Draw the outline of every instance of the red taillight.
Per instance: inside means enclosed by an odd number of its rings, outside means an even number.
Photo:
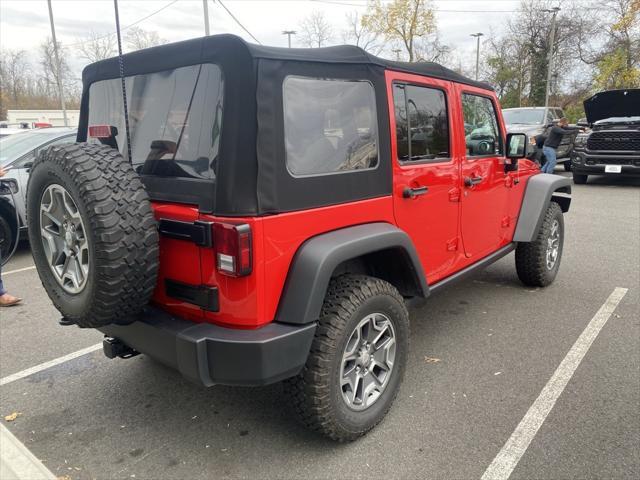
[[[213,227],[214,233],[214,248],[216,252],[216,262],[218,271],[226,275],[233,276],[245,276],[250,274],[252,270],[252,256],[251,233],[250,226],[246,224],[236,225],[221,223],[215,223]]]
[[[110,125],[91,125],[88,129],[88,136],[94,138],[109,138],[112,134]]]

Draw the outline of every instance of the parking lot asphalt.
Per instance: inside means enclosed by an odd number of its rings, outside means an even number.
[[[401,392],[387,418],[371,433],[353,444],[335,444],[301,428],[291,417],[284,391],[279,384],[262,388],[196,387],[172,371],[142,355],[128,360],[108,360],[98,350],[0,387],[0,414],[22,413],[13,422],[2,421],[55,475],[72,479],[267,478],[480,478],[518,425],[594,315],[617,286],[628,289],[512,473],[513,479],[606,478],[640,478],[640,181],[626,179],[592,178],[587,185],[574,186],[572,209],[565,217],[566,237],[561,269],[555,283],[546,289],[525,288],[518,282],[511,254],[477,276],[437,294],[410,310],[412,326],[410,359]],[[0,311],[0,378],[100,342],[100,332],[57,325],[58,315],[43,291],[34,269],[10,273],[3,278],[11,292],[25,297],[25,305]],[[10,272],[33,265],[25,246],[3,271]]]

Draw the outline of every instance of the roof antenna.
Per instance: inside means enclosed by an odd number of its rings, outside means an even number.
[[[122,48],[119,15],[118,4],[118,0],[114,0],[115,16],[117,37],[119,61],[119,70],[121,82],[124,111],[125,125],[128,159],[130,163],[132,163],[131,150],[131,144],[129,122],[126,92],[124,70],[124,66]]]

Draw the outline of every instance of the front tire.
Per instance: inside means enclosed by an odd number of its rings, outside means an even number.
[[[515,258],[518,277],[526,286],[545,287],[553,282],[559,269],[563,249],[564,233],[563,213],[558,203],[551,201],[544,215],[543,221],[536,238],[531,242],[519,243],[516,249]]]
[[[564,162],[563,163],[564,171],[569,172],[573,169],[572,168],[571,162],[572,161],[568,160]]]
[[[384,417],[390,408],[397,394],[403,377],[407,359],[409,331],[408,313],[402,297],[394,286],[380,279],[361,275],[342,275],[332,280],[327,293],[316,333],[306,365],[299,375],[287,381],[287,389],[298,417],[308,427],[340,442],[355,440],[375,427]]]
[[[573,180],[574,184],[579,184],[579,185],[587,183],[588,175],[580,174],[573,172],[572,177],[573,175]]]

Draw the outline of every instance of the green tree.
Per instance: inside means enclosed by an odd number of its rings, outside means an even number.
[[[362,18],[362,25],[372,31],[384,36],[387,41],[399,41],[404,47],[410,62],[417,60],[416,46],[419,40],[436,32],[436,25],[434,12],[430,0],[395,0],[383,4],[381,0],[374,0],[369,4],[367,13]]]

